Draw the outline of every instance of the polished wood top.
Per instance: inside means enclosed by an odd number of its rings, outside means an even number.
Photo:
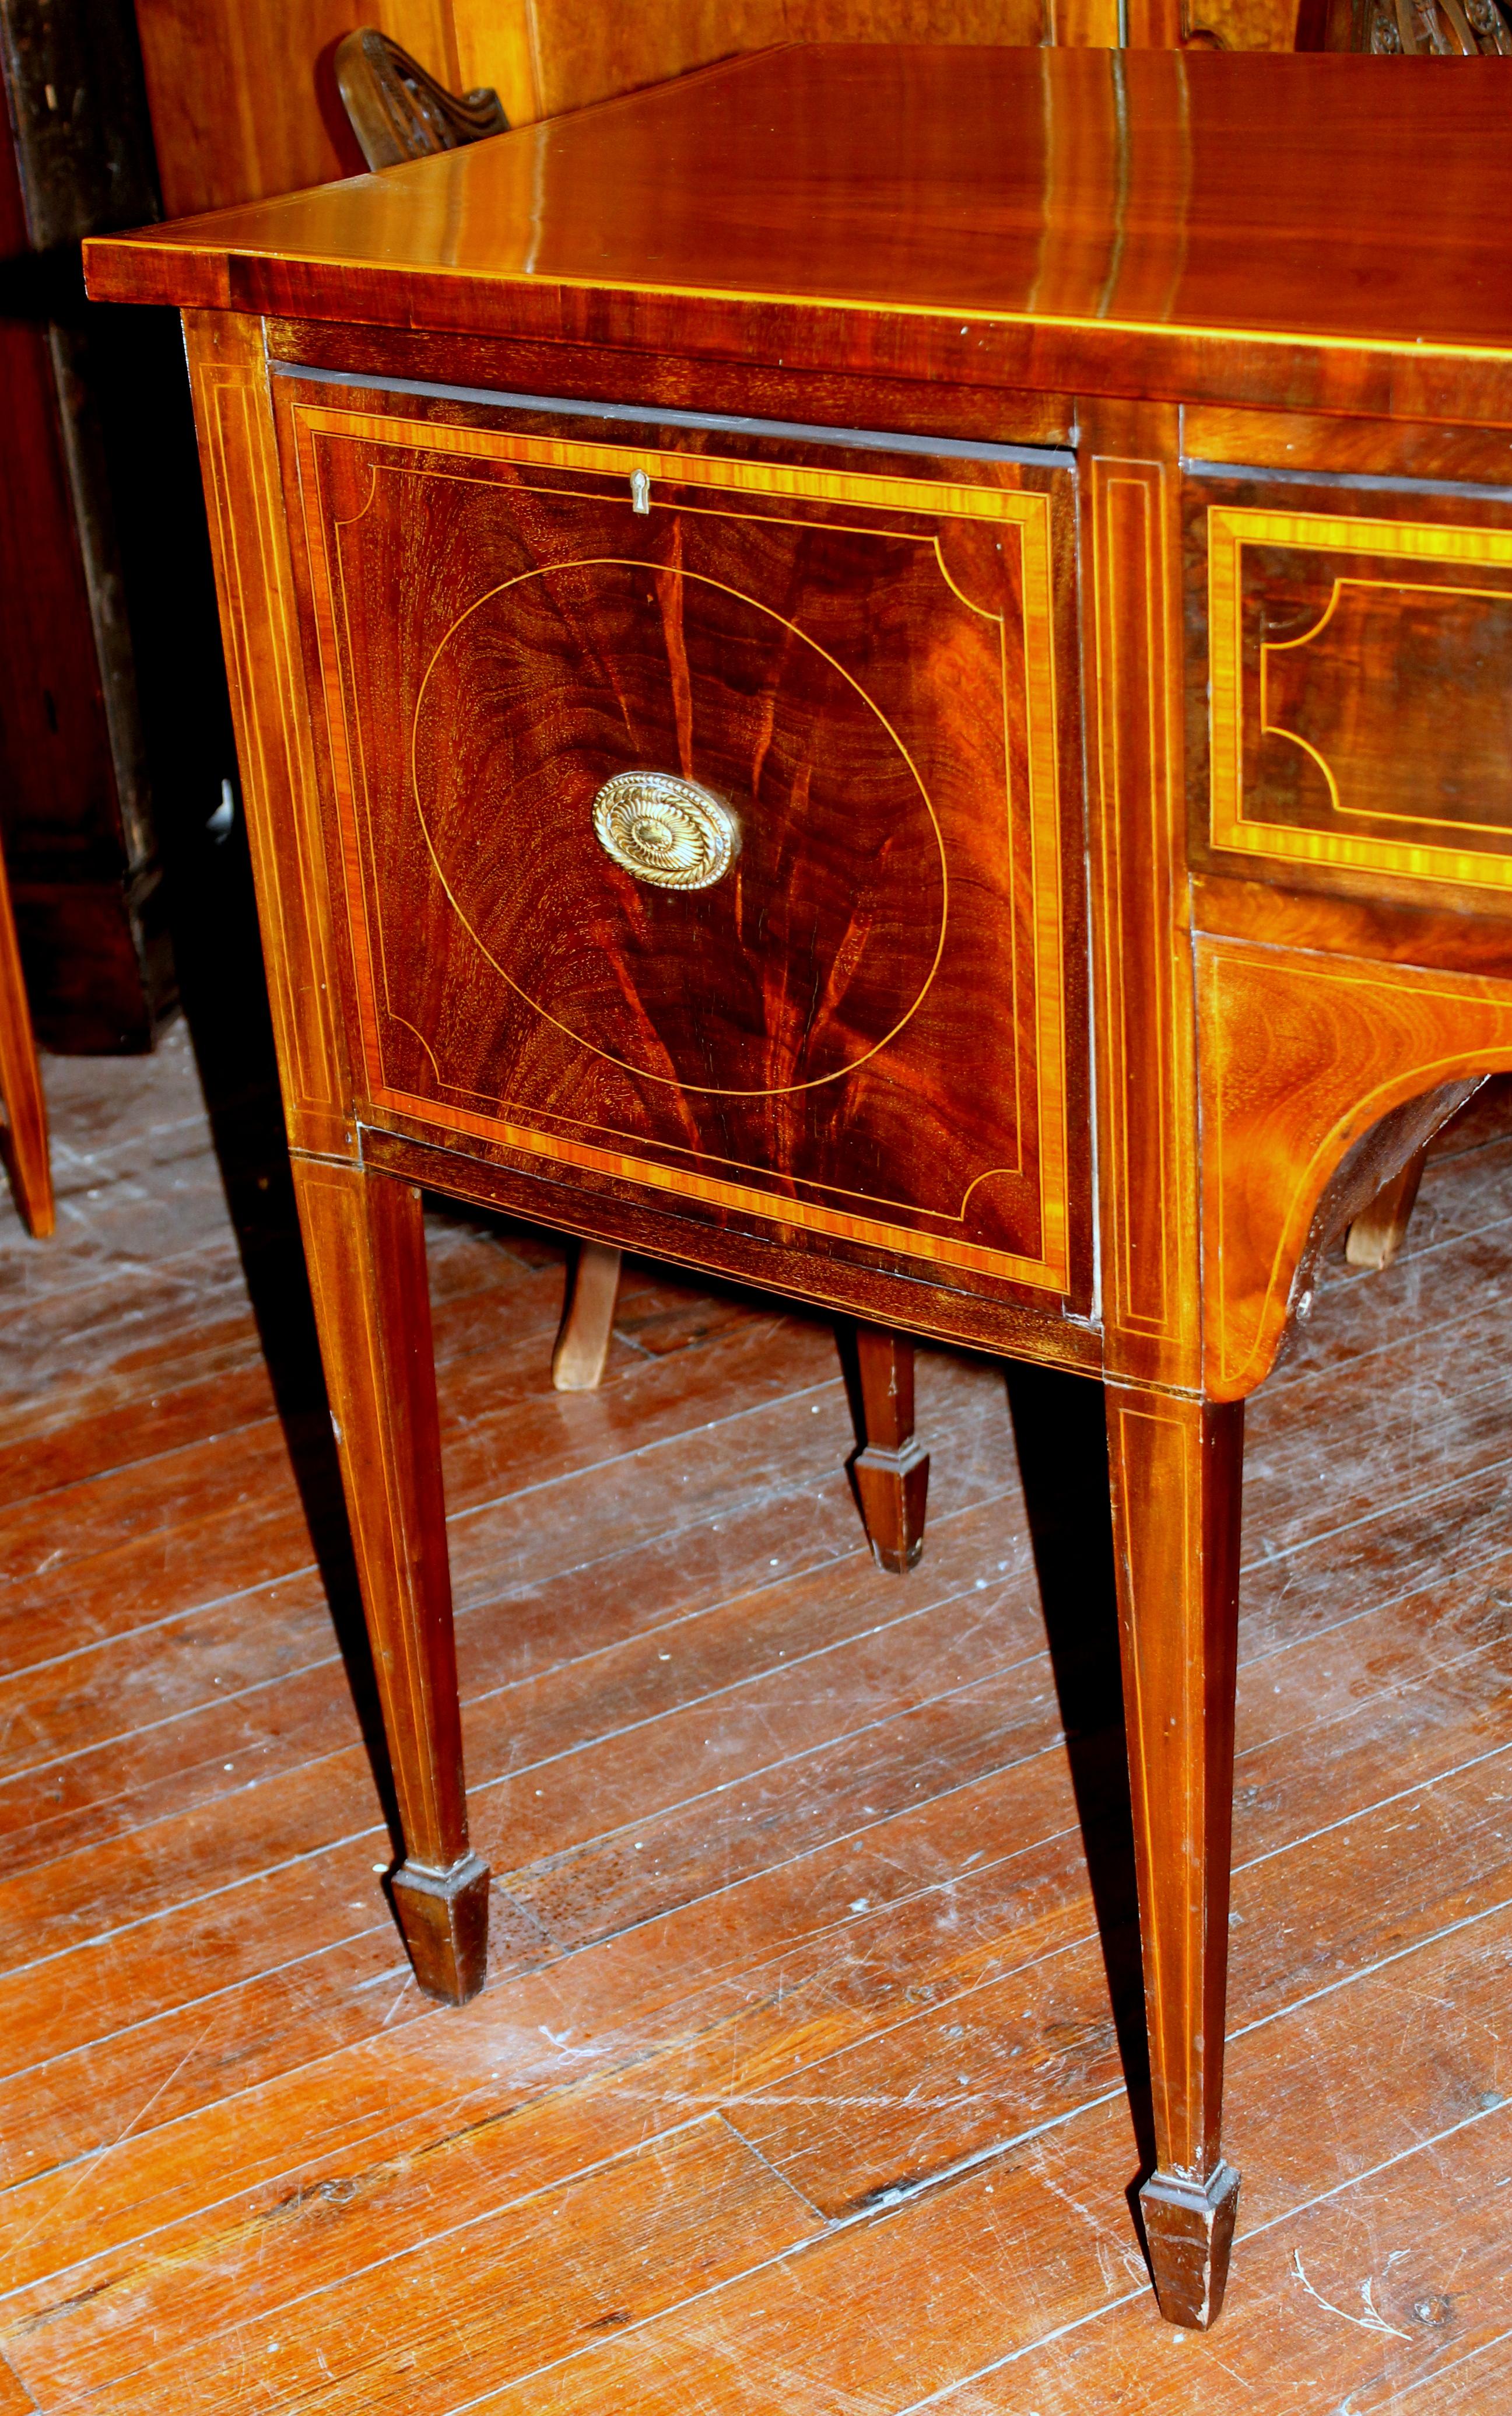
[[[920,315],[956,322],[951,337],[1009,322],[1286,340],[1367,351],[1468,347],[1512,360],[1512,89],[1501,61],[1186,53],[798,45],[747,58],[436,159],[87,247],[89,288],[96,296],[487,332],[522,328],[530,289],[725,298],[724,302]]]

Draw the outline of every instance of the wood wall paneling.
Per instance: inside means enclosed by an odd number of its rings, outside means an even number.
[[[495,87],[513,126],[561,113],[732,55],[787,42],[846,40],[1117,47],[1119,0],[672,0],[642,8],[570,0],[136,0],[166,212],[176,217],[286,191],[354,172],[361,165],[347,131],[327,64],[337,42],[357,23],[377,24],[456,89]],[[1174,46],[1195,35],[1237,49],[1290,50],[1295,38],[1295,0],[1129,0],[1128,39],[1136,46]]]
[[[681,73],[724,57],[789,41],[882,41],[1036,44],[1046,37],[1043,0],[666,0],[655,8],[627,8],[605,0],[587,8],[578,0],[524,0],[517,13],[526,25],[536,85],[535,115],[547,116]],[[458,50],[466,81],[494,83],[517,70],[518,37],[515,23],[502,21],[495,0],[451,0]],[[1082,14],[1115,16],[1115,0],[1071,0]]]
[[[172,218],[332,179],[360,168],[361,160],[345,131],[332,77],[317,70],[344,35],[361,23],[378,24],[453,86],[460,80],[448,0],[136,0],[165,213]]]

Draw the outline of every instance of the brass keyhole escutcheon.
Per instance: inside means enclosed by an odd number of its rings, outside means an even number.
[[[615,775],[599,789],[592,807],[593,830],[600,843],[612,858],[638,880],[671,888],[695,889],[711,886],[724,875],[739,848],[739,827],[734,814],[720,799],[697,784],[666,773],[636,771]]]

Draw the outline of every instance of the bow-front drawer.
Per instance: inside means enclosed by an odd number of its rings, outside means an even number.
[[[1288,471],[1284,483],[1264,473],[1205,462],[1187,485],[1192,761],[1200,778],[1203,746],[1211,746],[1205,841],[1220,870],[1360,888],[1387,898],[1420,894],[1458,905],[1474,892],[1477,913],[1506,914],[1512,891],[1512,486],[1447,479]]]
[[[953,1289],[1075,1292],[1069,1198],[1079,1007],[1068,1012],[1068,906],[1080,842],[1061,802],[1068,699],[1057,695],[1057,536],[1069,474],[999,460],[869,468],[854,449],[817,463],[788,449],[628,442],[407,416],[297,386],[285,422],[306,534],[313,663],[323,693],[332,860],[352,941],[353,1041],[373,1121],[581,1180],[630,1187],[692,1224],[724,1223],[921,1272]]]

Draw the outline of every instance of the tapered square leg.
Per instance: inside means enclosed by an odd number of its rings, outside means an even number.
[[[914,1434],[914,1343],[908,1336],[860,1324],[855,1330],[866,1440],[851,1463],[863,1519],[877,1565],[892,1573],[904,1573],[917,1563],[922,1552],[930,1459]]]
[[[1190,2328],[1206,2330],[1220,2310],[1226,2283],[1240,2183],[1239,2173],[1220,2160],[1205,2183],[1177,2180],[1159,2170],[1145,2181],[1140,2191],[1140,2207],[1158,2302],[1168,2319]]]
[[[408,1858],[390,1882],[396,1913],[419,1986],[429,1995],[447,2001],[463,2001],[480,1990],[486,1974],[489,1873],[479,1858],[470,1852],[446,1873],[430,1872]]]
[[[396,1910],[420,1986],[440,2000],[461,2002],[482,1986],[486,1961],[487,1872],[469,1848],[431,1331],[419,1193],[399,1181],[346,1165],[295,1156],[295,1183],[319,1334],[401,1825],[404,1858],[391,1883]]]
[[[39,1239],[52,1234],[55,1221],[46,1111],[5,868],[0,865],[0,1097],[5,1112],[4,1153],[17,1207],[29,1231]]]
[[[1137,1862],[1157,2163],[1139,2199],[1161,2314],[1178,2324],[1205,2330],[1222,2303],[1239,2182],[1221,2154],[1220,2129],[1230,1872],[1238,1550],[1242,1465],[1242,1404],[1215,1405],[1139,1388],[1109,1385],[1106,1397],[1128,1742]]]

